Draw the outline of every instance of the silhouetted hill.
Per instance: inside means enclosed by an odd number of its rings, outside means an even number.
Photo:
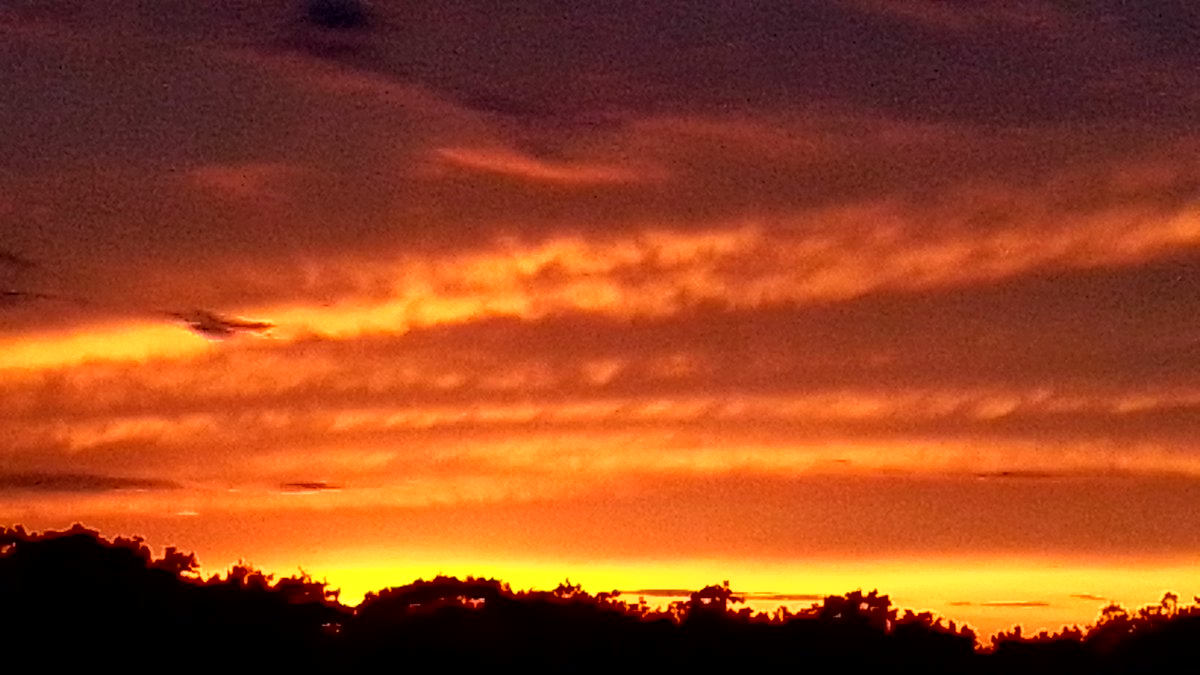
[[[78,525],[67,531],[29,534],[21,528],[0,529],[0,630],[10,651],[58,665],[159,664],[190,670],[240,670],[250,666],[281,670],[355,672],[390,667],[518,669],[522,672],[626,672],[764,668],[796,670],[821,666],[851,673],[897,669],[930,673],[1125,673],[1178,670],[1193,662],[1200,632],[1200,606],[1180,607],[1174,594],[1133,614],[1111,605],[1093,627],[1026,636],[1018,629],[994,636],[990,648],[982,648],[971,631],[928,613],[899,612],[885,594],[856,592],[830,597],[801,612],[754,613],[724,584],[707,587],[662,610],[625,602],[615,592],[592,595],[567,582],[552,591],[516,591],[494,579],[440,577],[370,594],[355,609],[340,604],[325,583],[303,576],[278,579],[241,565],[224,576],[200,577],[195,556],[170,549],[157,561],[141,538],[107,540]]]

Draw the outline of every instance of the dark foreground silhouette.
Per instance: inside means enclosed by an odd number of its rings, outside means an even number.
[[[196,557],[170,548],[157,560],[141,538],[107,540],[78,525],[68,531],[31,534],[20,528],[0,530],[0,639],[9,661],[62,665],[240,671],[248,667],[337,672],[436,668],[496,672],[674,672],[769,668],[793,671],[835,668],[838,672],[1027,673],[1132,673],[1182,671],[1194,666],[1200,641],[1200,606],[1179,607],[1177,596],[1168,593],[1160,604],[1130,613],[1117,606],[1106,607],[1096,625],[1025,637],[1019,629],[994,636],[986,649],[968,629],[926,613],[901,612],[875,591],[832,596],[800,612],[752,613],[725,584],[709,586],[662,610],[622,601],[616,592],[591,595],[567,581],[552,591],[514,591],[497,580],[440,577],[370,594],[356,608],[339,604],[336,592],[305,575],[277,579],[245,566],[236,566],[224,577],[200,578]]]

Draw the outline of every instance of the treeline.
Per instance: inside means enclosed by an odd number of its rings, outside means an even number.
[[[1110,605],[1094,626],[1030,635],[1015,631],[994,636],[985,648],[969,630],[928,613],[901,612],[877,592],[831,596],[801,612],[752,613],[726,584],[709,586],[663,609],[625,602],[616,592],[592,595],[567,582],[552,591],[515,591],[497,580],[441,577],[369,594],[356,608],[343,605],[327,585],[303,575],[277,579],[242,565],[223,576],[200,577],[195,556],[170,548],[157,560],[141,538],[104,539],[79,525],[65,532],[28,533],[20,527],[0,530],[0,640],[10,658],[31,657],[52,664],[182,667],[187,670],[241,670],[248,667],[349,672],[385,667],[516,668],[524,672],[625,671],[767,667],[794,670],[820,666],[854,673],[899,668],[938,673],[1129,673],[1178,668],[1194,663],[1200,638],[1200,606],[1183,606],[1169,593],[1160,604],[1131,613]]]

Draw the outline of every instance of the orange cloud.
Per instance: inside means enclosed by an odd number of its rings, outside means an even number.
[[[440,148],[435,151],[435,156],[451,166],[532,181],[571,186],[590,186],[644,182],[661,178],[661,172],[603,163],[550,161],[506,149],[456,148]]]

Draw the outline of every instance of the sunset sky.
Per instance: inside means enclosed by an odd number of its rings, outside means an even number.
[[[877,587],[901,603],[991,627],[1091,621],[1108,599],[1140,606],[1169,590],[1200,595],[1200,41],[1200,3],[1012,0],[517,1],[3,0],[0,4],[0,524],[59,529],[75,522],[196,552],[208,571],[241,559],[286,575],[301,566],[358,599],[364,591],[440,572],[497,575],[521,587],[552,588],[567,575],[590,590],[694,588],[728,578],[735,589],[806,596]]]

